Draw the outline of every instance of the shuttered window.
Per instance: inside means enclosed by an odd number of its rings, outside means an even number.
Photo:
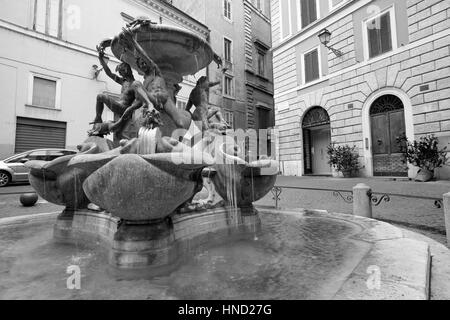
[[[232,41],[226,38],[224,38],[224,55],[225,61],[230,62],[232,62]]]
[[[66,122],[59,122],[36,119],[19,117],[17,119],[16,132],[15,153],[20,153],[35,149],[50,148],[65,148],[66,140]]]
[[[37,106],[51,108],[56,108],[56,94],[57,82],[53,80],[50,80],[38,77],[33,77],[33,88],[32,105]]]
[[[307,83],[316,80],[320,78],[319,65],[319,58],[318,51],[319,50],[315,49],[314,50],[309,52],[304,55],[305,79],[305,83]]]
[[[375,57],[392,50],[392,36],[391,27],[390,12],[388,12],[378,17],[367,22],[368,45],[369,49],[369,57],[371,58]]]
[[[33,29],[38,32],[45,33],[54,37],[61,37],[62,9],[62,0],[34,0],[34,18]]]
[[[257,56],[258,70],[258,74],[261,76],[265,76],[265,61],[266,59],[265,54],[260,51],[258,51]]]
[[[224,14],[225,17],[230,20],[232,19],[231,2],[231,0],[223,0]]]
[[[304,28],[313,22],[317,20],[317,9],[316,0],[301,0],[300,6],[301,5],[300,11],[301,9],[302,28]]]
[[[224,76],[224,85],[223,83],[224,89],[223,94],[227,96],[233,96],[233,78],[229,76],[225,75],[227,76]]]
[[[332,10],[343,4],[346,0],[330,0],[330,10]]]
[[[234,129],[234,113],[229,111],[225,111],[224,114],[225,121],[227,122],[232,129]]]

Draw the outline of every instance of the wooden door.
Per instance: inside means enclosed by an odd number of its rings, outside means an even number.
[[[324,175],[331,175],[331,165],[328,163],[329,159],[327,152],[327,148],[331,143],[331,134],[330,130],[319,130],[315,131],[312,131],[312,170],[313,174]]]
[[[373,114],[371,118],[372,144],[374,176],[407,176],[407,167],[403,160],[403,156],[401,152],[401,146],[397,140],[400,137],[405,133],[405,129],[404,110],[402,109]]]

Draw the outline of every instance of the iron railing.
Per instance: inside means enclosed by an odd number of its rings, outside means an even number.
[[[278,208],[281,200],[280,197],[284,189],[314,191],[331,192],[335,198],[341,198],[345,202],[349,204],[353,203],[353,191],[347,190],[341,190],[318,188],[296,187],[290,186],[275,186],[271,191],[273,195],[273,199],[275,202],[275,207]],[[442,198],[428,197],[427,196],[409,195],[393,193],[385,193],[369,192],[367,197],[370,197],[371,201],[374,206],[379,206],[383,202],[387,203],[390,202],[392,197],[398,197],[416,199],[429,200],[434,202],[434,207],[440,209],[443,207],[443,202]]]

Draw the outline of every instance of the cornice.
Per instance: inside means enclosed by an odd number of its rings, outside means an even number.
[[[270,18],[268,17],[264,14],[256,7],[253,4],[250,0],[243,0],[244,4],[245,5],[246,5],[254,12],[268,23],[270,24],[271,22]]]
[[[210,30],[206,25],[188,15],[184,12],[167,2],[159,0],[126,0],[138,4],[143,5],[156,11],[163,14],[166,17],[179,22],[181,24],[203,35],[207,38],[210,34]]]

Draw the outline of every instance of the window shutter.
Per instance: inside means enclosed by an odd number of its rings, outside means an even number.
[[[368,31],[369,51],[369,55],[371,58],[376,56],[380,54],[381,53],[381,49],[379,43],[379,29],[377,29],[377,25],[375,20],[374,22],[370,22],[368,26]]]
[[[306,83],[310,82],[319,78],[319,62],[318,51],[317,49],[309,53],[304,56],[305,70],[305,81]]]
[[[317,11],[316,0],[301,0],[301,4],[300,2],[301,8],[302,28],[303,28],[307,26],[313,22],[317,20]]]
[[[382,53],[388,52],[388,51],[392,50],[392,44],[390,20],[390,14],[389,12],[387,13],[381,17],[381,24],[380,22],[381,30],[380,34],[381,40],[381,49]]]
[[[36,106],[40,106],[44,107],[55,108],[56,104],[56,81],[49,80],[41,78],[35,77],[34,78],[33,93],[32,104]]]
[[[36,0],[35,5],[35,13],[34,30],[39,31],[37,32],[45,33],[46,31],[46,16],[47,4],[46,0]]]
[[[60,11],[60,0],[49,0],[49,15],[48,19],[49,23],[48,30],[49,35],[56,37],[59,35],[59,31]]]
[[[316,50],[312,52],[312,72],[313,80],[317,79],[320,77],[319,74],[319,62],[318,51]]]
[[[302,28],[306,27],[309,23],[309,15],[308,4],[308,0],[301,0],[301,14],[302,24]]]
[[[309,0],[309,24],[317,20],[317,15],[316,0]]]

